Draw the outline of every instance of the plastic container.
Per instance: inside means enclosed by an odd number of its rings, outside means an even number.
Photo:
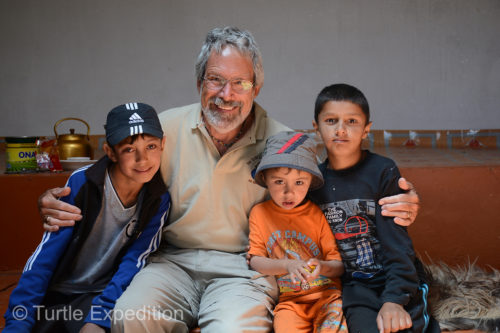
[[[38,166],[36,158],[38,151],[37,141],[38,137],[5,137],[6,145],[6,173],[26,173],[35,172],[38,170]]]

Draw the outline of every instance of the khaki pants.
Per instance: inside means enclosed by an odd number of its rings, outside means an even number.
[[[234,254],[211,250],[166,248],[152,256],[149,264],[136,275],[125,292],[116,303],[112,325],[112,332],[186,332],[198,324],[204,333],[243,332],[270,332],[272,325],[271,315],[278,293],[274,276],[263,276],[248,268],[244,254]]]

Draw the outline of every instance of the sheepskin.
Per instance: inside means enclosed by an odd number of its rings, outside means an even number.
[[[462,330],[477,330],[496,333],[500,332],[500,273],[497,269],[484,270],[473,263],[469,263],[463,266],[451,267],[443,263],[438,264],[425,265],[430,277],[429,305],[432,314],[439,323],[441,329],[445,331]]]

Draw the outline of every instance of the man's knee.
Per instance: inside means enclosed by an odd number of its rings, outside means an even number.
[[[232,306],[220,306],[212,308],[209,313],[200,313],[199,324],[203,332],[246,332],[250,331],[255,332],[270,332],[272,327],[272,322],[271,309],[263,303],[255,302],[247,299],[241,303],[237,302],[232,303]],[[242,295],[242,299],[246,298]]]
[[[170,321],[181,322],[185,319],[189,322],[190,308],[183,302],[171,302],[177,298],[169,293],[172,291],[162,284],[162,279],[158,278],[158,274],[151,267],[147,267],[136,275],[129,286],[117,301],[113,313],[113,324],[116,329],[112,331],[121,332],[125,330],[133,332],[154,331],[158,325],[163,327],[165,323]]]
[[[138,323],[142,319],[143,321],[145,316],[144,311],[145,307],[143,301],[135,297],[126,291],[116,302],[113,312],[112,321],[112,332],[124,332],[126,323],[128,324],[136,322]]]
[[[265,317],[260,317],[248,318],[248,320],[241,320],[241,318],[220,318],[216,320],[211,321],[209,324],[201,325],[200,326],[203,332],[212,333],[228,332],[235,333],[240,333],[252,331],[253,332],[271,332],[272,326],[272,320],[270,314]]]
[[[115,305],[114,312],[129,312],[133,310],[143,310],[149,307],[153,307],[155,301],[153,297],[151,297],[155,295],[150,295],[150,288],[145,285],[141,288],[131,285],[125,291],[118,299]]]

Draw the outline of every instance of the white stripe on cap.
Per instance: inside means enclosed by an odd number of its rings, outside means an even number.
[[[125,106],[127,110],[137,110],[138,108],[138,103],[126,103]]]
[[[131,126],[130,129],[130,136],[136,135],[138,134],[142,134],[143,132],[143,130],[142,125],[138,125],[134,126]]]

